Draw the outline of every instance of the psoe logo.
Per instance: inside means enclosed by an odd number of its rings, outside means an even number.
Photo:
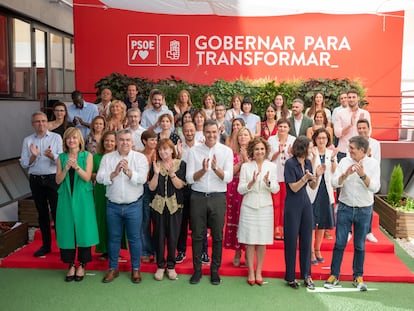
[[[158,36],[154,34],[129,34],[127,39],[128,45],[128,66],[158,66],[158,50],[159,52],[158,43]]]

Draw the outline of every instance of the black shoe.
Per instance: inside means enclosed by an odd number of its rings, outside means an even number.
[[[84,279],[85,271],[85,264],[81,263],[76,271],[75,277],[75,281],[78,282],[82,281]],[[82,271],[82,275],[78,275],[80,271],[81,273]]]
[[[177,255],[175,260],[177,264],[181,263],[186,259],[186,255],[185,252],[181,252],[179,251]]]
[[[211,272],[211,277],[210,281],[212,285],[218,285],[220,284],[221,280],[217,272]]]
[[[286,284],[290,287],[294,289],[298,289],[299,287],[299,283],[295,280],[293,281],[288,281]]]
[[[51,252],[51,249],[49,248],[47,248],[43,246],[41,247],[34,253],[34,257],[40,257],[45,255]]]
[[[304,280],[304,283],[307,288],[311,290],[314,290],[315,288],[315,286],[312,279],[309,276],[308,278]]]
[[[75,275],[76,269],[74,264],[69,264],[69,269],[68,273],[65,278],[65,282],[71,282],[75,280]],[[73,272],[73,274],[69,274],[69,272]]]
[[[189,284],[198,284],[202,276],[202,274],[201,270],[196,270],[191,277],[189,282],[191,283]]]

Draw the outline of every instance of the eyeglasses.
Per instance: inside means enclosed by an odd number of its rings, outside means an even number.
[[[54,112],[65,112],[65,110],[63,109],[55,109]]]
[[[221,111],[225,111],[225,109],[217,109],[214,111],[218,112]]]

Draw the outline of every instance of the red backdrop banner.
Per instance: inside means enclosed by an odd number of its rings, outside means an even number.
[[[150,14],[99,7],[99,2],[92,0],[79,2],[74,0],[74,11],[76,74],[76,87],[83,92],[95,92],[94,85],[99,79],[113,72],[152,79],[160,79],[172,76],[194,83],[211,83],[220,78],[231,81],[242,78],[255,79],[272,79],[280,82],[295,79],[322,78],[359,78],[368,89],[369,109],[372,115],[374,129],[373,136],[385,140],[397,139],[398,131],[389,127],[398,127],[399,118],[389,118],[385,112],[395,113],[400,111],[400,93],[403,29],[404,18],[369,15],[344,15],[310,14],[270,17],[245,17],[189,16]]]

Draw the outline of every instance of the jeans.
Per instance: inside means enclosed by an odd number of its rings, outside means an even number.
[[[109,269],[118,269],[118,261],[121,242],[123,235],[123,229],[125,225],[129,246],[132,269],[140,269],[140,260],[142,244],[142,201],[142,197],[135,202],[128,204],[117,204],[107,200],[107,212],[108,234],[108,247]]]
[[[373,209],[372,205],[367,207],[353,208],[341,202],[338,202],[336,232],[336,240],[333,252],[333,256],[331,266],[331,274],[339,278],[341,264],[343,259],[343,255],[347,242],[348,234],[352,229],[352,224],[354,227],[354,235],[353,233],[354,245],[353,272],[354,278],[363,275],[363,270],[365,254],[365,246],[366,236],[369,230],[370,222]]]
[[[154,248],[151,237],[151,209],[150,204],[154,196],[152,191],[150,191],[147,183],[144,184],[143,204],[142,233],[142,256],[149,256],[154,254]]]

